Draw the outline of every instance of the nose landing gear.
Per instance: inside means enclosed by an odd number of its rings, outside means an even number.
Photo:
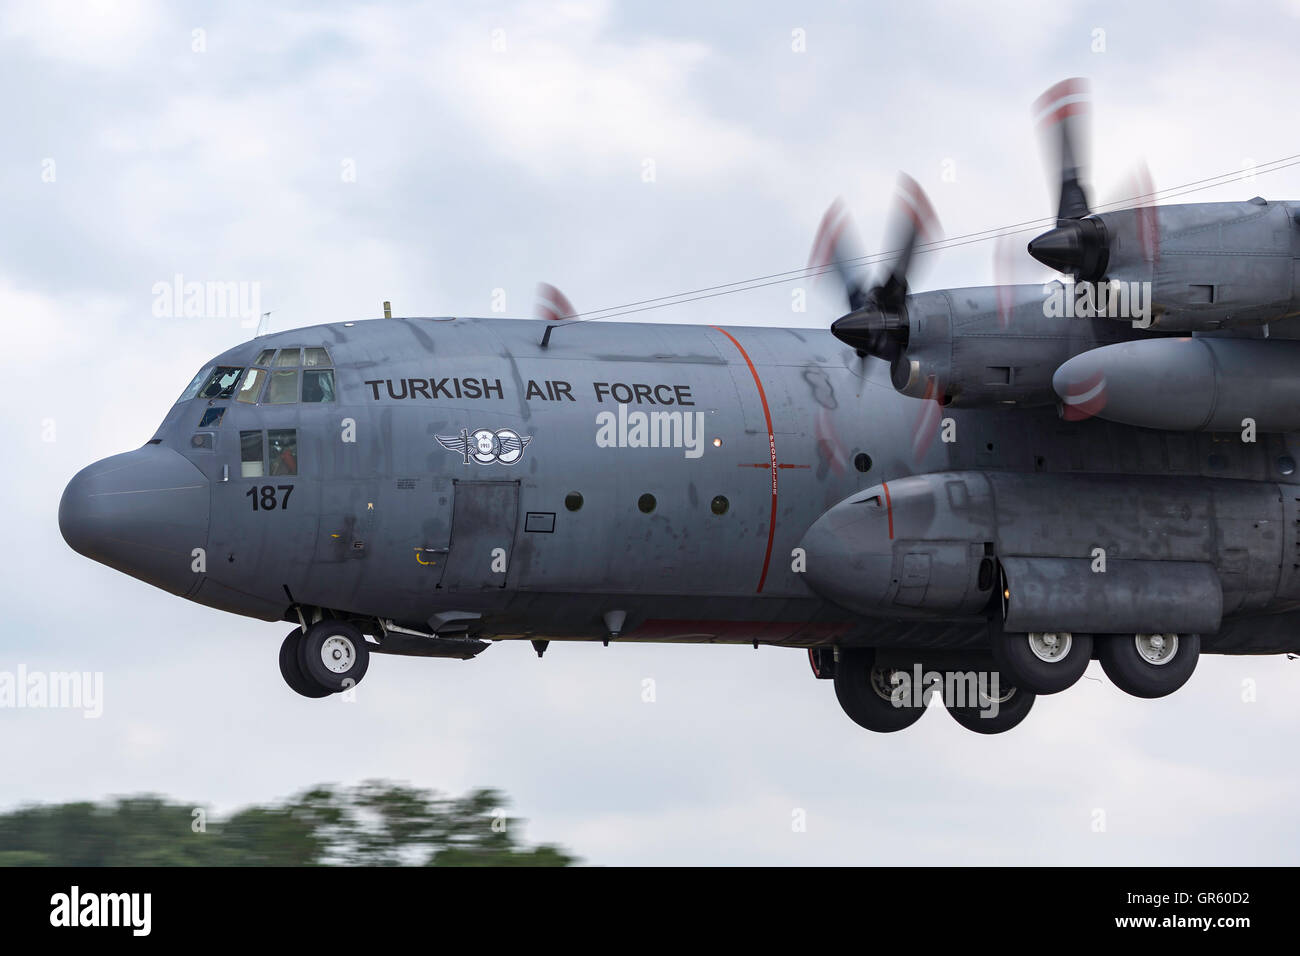
[[[369,651],[363,635],[356,627],[345,621],[322,619],[309,627],[305,634],[297,628],[287,636],[281,646],[279,660],[282,675],[291,689],[305,697],[320,698],[345,690],[358,684],[368,669]]]

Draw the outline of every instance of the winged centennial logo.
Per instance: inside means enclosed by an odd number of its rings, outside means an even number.
[[[525,448],[532,440],[532,436],[523,436],[511,429],[504,428],[494,431],[487,429],[479,429],[472,431],[463,428],[458,436],[435,435],[436,439],[444,448],[463,456],[464,464],[468,465],[472,461],[481,464],[501,463],[507,465],[513,465],[521,459]]]

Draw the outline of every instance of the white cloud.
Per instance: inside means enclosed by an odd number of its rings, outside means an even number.
[[[127,67],[145,45],[153,40],[158,16],[157,5],[149,0],[33,0],[6,4],[0,8],[0,35],[21,41],[43,57],[76,67],[89,67],[102,70]]]
[[[0,236],[0,311],[7,329],[0,439],[20,467],[7,473],[12,548],[0,584],[10,623],[3,658],[106,672],[104,717],[1,713],[0,762],[42,771],[12,775],[6,801],[72,799],[152,789],[229,808],[322,781],[384,776],[454,791],[488,783],[506,788],[534,839],[559,839],[593,862],[1293,862],[1300,837],[1288,820],[1300,771],[1276,755],[1294,748],[1300,703],[1289,691],[1295,666],[1280,660],[1206,658],[1190,686],[1168,701],[1137,702],[1093,681],[1037,704],[1027,723],[1005,738],[979,739],[936,710],[906,734],[875,738],[850,723],[796,651],[716,647],[553,645],[541,662],[525,644],[496,647],[474,662],[377,659],[355,705],[299,700],[281,684],[274,657],[287,626],[235,619],[166,595],[68,552],[54,520],[62,484],[83,464],[143,442],[201,362],[249,334],[235,322],[154,319],[150,287],[179,271],[197,280],[259,280],[276,329],[374,315],[386,297],[404,314],[485,314],[493,287],[507,287],[513,313],[526,314],[536,280],[553,278],[584,309],[802,266],[824,203],[843,192],[871,250],[878,247],[896,168],[910,169],[930,191],[950,236],[1048,214],[1051,205],[1028,115],[1029,102],[1055,78],[1090,72],[1095,85],[1099,190],[1145,153],[1161,186],[1295,151],[1287,141],[1289,38],[1280,30],[1237,40],[1238,14],[1224,10],[1157,44],[1143,11],[948,5],[860,16],[843,6],[801,8],[810,48],[801,60],[789,51],[790,12],[759,5],[741,22],[703,8],[669,6],[634,15],[614,4],[504,5],[469,14],[416,6],[341,8],[155,8],[6,7],[0,17],[0,74],[30,91],[0,108],[12,148],[0,156],[7,227]],[[825,325],[839,303],[794,315],[785,285],[639,316],[660,321]],[[990,280],[987,245],[945,251],[925,278],[930,286]],[[1300,195],[1300,176],[1283,172],[1252,187],[1270,197]],[[1080,47],[1099,14],[1110,52],[1096,58]],[[35,171],[48,148],[58,150],[59,182],[44,185]],[[208,53],[188,53],[190,25],[209,27]],[[1240,703],[1241,677],[1259,679],[1259,703]],[[645,157],[657,159],[658,184],[639,182]],[[640,702],[644,676],[657,679],[658,703]],[[790,831],[793,809],[808,810],[808,833]],[[356,159],[357,183],[341,182],[340,162]],[[57,442],[41,441],[43,419],[57,420]],[[1095,808],[1107,810],[1108,832],[1092,833]],[[939,164],[951,156],[959,175],[944,184]],[[492,53],[492,29],[505,30],[506,53]],[[1245,185],[1212,195],[1246,199]]]

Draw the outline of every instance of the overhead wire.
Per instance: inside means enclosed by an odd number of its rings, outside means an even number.
[[[794,279],[814,278],[845,266],[861,266],[887,261],[902,251],[890,250],[829,262],[819,266],[794,269],[662,296],[654,297],[560,317],[555,321],[570,324],[639,313],[784,284]],[[1300,152],[1257,165],[1097,205],[1094,210],[1130,208],[1136,204],[1170,199],[1300,165]],[[1056,216],[1047,216],[916,245],[914,254],[932,253],[1044,228],[1055,224]]]

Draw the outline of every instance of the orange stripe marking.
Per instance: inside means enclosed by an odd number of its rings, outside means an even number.
[[[774,537],[778,497],[778,466],[773,427],[769,407],[760,377],[750,357],[738,340],[723,328],[715,326],[711,327],[725,336],[735,345],[747,364],[756,386],[764,414],[769,441],[771,485],[771,503],[768,538],[760,578],[757,586],[756,593],[762,592],[769,569]]]
[[[887,508],[888,526],[888,531],[889,539],[893,541],[894,535],[894,529],[892,513],[892,503],[890,493],[886,482],[882,482],[882,486],[884,490]]]

